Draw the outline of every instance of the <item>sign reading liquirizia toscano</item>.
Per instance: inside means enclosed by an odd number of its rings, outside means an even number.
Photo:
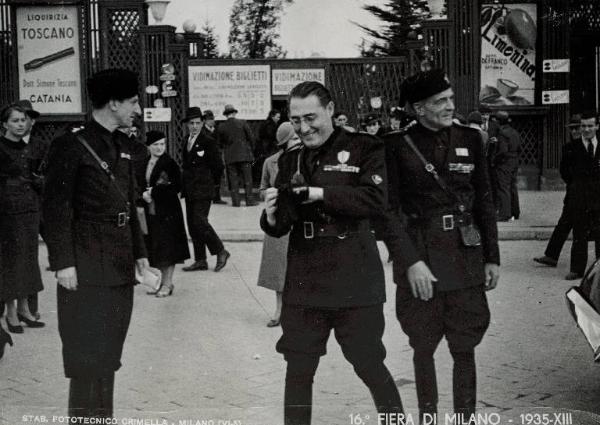
[[[80,58],[80,44],[79,15],[77,6],[21,6],[16,9],[16,27],[18,56],[19,98],[31,101],[33,108],[43,114],[61,114],[82,113]]]

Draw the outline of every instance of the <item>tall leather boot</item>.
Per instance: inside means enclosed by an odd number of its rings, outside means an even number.
[[[114,373],[101,378],[100,378],[95,381],[93,389],[94,391],[94,400],[95,402],[93,416],[99,418],[113,418],[113,405],[114,383]]]
[[[68,413],[69,417],[86,418],[92,417],[93,413],[91,410],[94,403],[92,400],[93,396],[93,391],[92,378],[84,377],[75,377],[70,379],[68,406]],[[71,423],[83,423],[84,420],[78,421]]]
[[[232,206],[235,207],[239,207],[240,205],[240,197],[239,193],[237,189],[234,192],[233,188],[231,192]]]
[[[476,412],[476,371],[474,350],[470,352],[452,353],[454,359],[453,376],[453,393],[454,409],[455,413],[463,414],[466,423],[469,421],[469,417]]]
[[[284,398],[284,425],[310,425],[312,413],[312,382],[291,382],[286,379]]]
[[[433,357],[433,353],[428,353],[415,351],[413,357],[418,404],[419,409],[420,423],[427,423],[423,420],[425,414],[432,416],[437,414],[438,393],[437,392],[437,383],[435,367],[435,362]]]

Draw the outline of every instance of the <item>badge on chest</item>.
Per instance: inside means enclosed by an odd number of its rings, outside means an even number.
[[[474,170],[475,166],[474,164],[466,163],[449,163],[448,166],[449,171],[452,171],[460,173],[464,173],[466,174],[470,173]]]
[[[350,152],[343,150],[337,153],[337,159],[339,163],[335,165],[324,165],[323,171],[333,171],[355,173],[360,173],[360,167],[350,165],[346,164],[350,158]]]

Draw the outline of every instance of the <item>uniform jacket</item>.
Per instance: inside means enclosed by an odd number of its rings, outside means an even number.
[[[117,130],[112,133],[92,119],[77,133],[83,137],[102,160],[106,161],[114,176],[117,184],[127,201],[119,194],[114,184],[92,156],[76,138],[75,133],[67,133],[54,140],[50,149],[46,174],[46,185],[43,209],[51,270],[58,270],[72,266],[76,267],[79,285],[108,286],[133,285],[135,281],[135,259],[148,257],[137,217],[133,207],[137,189],[129,142],[126,135]],[[127,212],[129,202],[129,221],[123,226],[117,225],[117,213]]]
[[[42,160],[41,156],[37,155],[31,144],[23,145],[19,142],[21,148],[15,149],[16,143],[0,136],[0,214],[4,214],[8,215],[35,212],[39,211],[39,194],[41,187],[37,182],[36,177],[32,174],[38,169],[39,164]]]
[[[218,140],[224,150],[224,156],[225,164],[240,162],[250,162],[254,161],[253,150],[255,143],[254,137],[250,128],[246,121],[235,118],[228,118],[217,127]]]
[[[499,252],[497,238],[496,216],[481,138],[477,130],[453,124],[450,128],[437,132],[431,131],[417,123],[403,132],[391,133],[383,137],[386,143],[386,156],[390,188],[390,203],[393,210],[397,210],[404,220],[397,219],[394,232],[408,236],[409,244],[403,244],[399,252],[394,253],[394,275],[396,283],[408,285],[405,277],[406,269],[419,260],[424,260],[439,281],[434,286],[439,290],[452,290],[484,284],[484,263],[499,263]],[[456,198],[443,191],[403,138],[405,132],[411,136],[414,143],[426,159],[434,165],[438,173],[472,215],[474,223],[479,227],[483,244],[478,247],[463,247],[458,229],[443,231],[442,216],[459,213]]]
[[[345,307],[374,305],[385,301],[384,275],[374,235],[370,230],[369,219],[380,216],[386,207],[387,190],[383,143],[371,136],[336,129],[330,138],[321,146],[314,172],[310,173],[303,160],[309,149],[303,148],[286,152],[278,160],[279,171],[274,185],[279,189],[276,227],[269,227],[264,211],[260,225],[268,235],[278,237],[290,232],[288,255],[288,264],[283,299],[287,304],[318,307]],[[299,163],[301,172],[308,186],[323,187],[323,200],[294,207],[286,192]],[[314,237],[309,239],[310,233],[314,229]]]
[[[568,195],[566,203],[568,208],[575,213],[581,213],[587,211],[596,211],[600,210],[600,145],[596,147],[595,156],[593,160],[590,158],[583,141],[579,138],[571,141],[563,147],[562,157],[560,167],[560,172],[561,176],[566,183]]]
[[[215,190],[215,185],[218,180],[218,176],[223,168],[222,160],[217,147],[216,141],[207,129],[203,127],[196,139],[191,151],[187,151],[187,137],[184,143],[183,152],[183,187],[182,196],[190,200],[195,199],[213,199]]]
[[[277,152],[278,148],[277,143],[276,134],[278,127],[278,123],[269,118],[260,126],[259,135],[260,142],[260,146],[256,148],[255,153],[256,151],[257,156],[269,156]]]

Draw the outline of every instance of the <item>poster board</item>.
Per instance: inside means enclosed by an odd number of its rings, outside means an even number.
[[[225,105],[232,104],[238,111],[237,117],[246,120],[262,120],[266,118],[271,108],[271,74],[269,65],[220,65],[218,66],[190,66],[188,70],[189,86],[189,106],[199,106],[202,110],[212,110],[217,120],[224,120],[222,113]]]
[[[77,6],[62,5],[58,6],[21,6],[16,9],[16,35],[18,48],[19,98],[31,101],[33,108],[43,115],[62,114],[76,114],[83,113],[80,59],[81,55],[80,42],[79,12]]]
[[[325,68],[312,68],[310,69],[274,69],[272,72],[272,92],[273,96],[282,95],[287,96],[293,87],[300,83],[307,81],[316,81],[324,85],[325,85]]]

